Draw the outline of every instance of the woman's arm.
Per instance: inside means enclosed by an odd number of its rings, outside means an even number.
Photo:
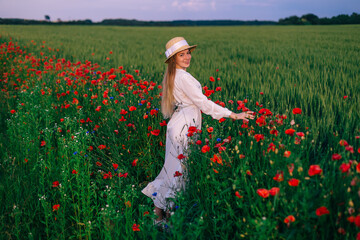
[[[238,114],[234,113],[228,109],[220,106],[207,98],[202,92],[201,88],[199,88],[194,84],[198,81],[189,74],[183,76],[178,83],[178,85],[187,97],[204,113],[212,116],[213,118],[218,120],[224,117],[228,117],[237,120],[244,119],[242,120],[253,119],[254,117],[251,111],[240,113]]]

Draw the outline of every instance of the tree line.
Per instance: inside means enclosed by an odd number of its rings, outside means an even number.
[[[222,26],[245,25],[322,25],[345,24],[360,24],[360,15],[354,12],[350,15],[343,14],[329,18],[326,17],[320,18],[314,14],[306,14],[300,17],[296,16],[291,16],[283,19],[279,19],[279,21],[265,21],[255,20],[251,21],[233,20],[186,20],[164,21],[141,21],[133,19],[105,19],[100,22],[94,22],[89,19],[84,20],[62,21],[59,18],[55,21],[50,21],[50,16],[46,14],[44,20],[33,20],[14,18],[0,18],[0,24],[4,24],[37,25],[41,24],[54,25],[106,25],[129,26]]]
[[[278,20],[278,24],[283,25],[323,25],[344,24],[360,24],[360,15],[354,12],[350,15],[342,14],[331,18],[323,17],[325,18],[320,18],[317,16],[313,14],[306,14],[300,17],[295,16],[291,16],[287,18]]]

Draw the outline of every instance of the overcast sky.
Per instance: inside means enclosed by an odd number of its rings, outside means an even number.
[[[183,19],[198,20],[229,19],[236,20],[273,20],[277,21],[281,18],[288,17],[294,15],[300,16],[308,13],[312,13],[320,17],[330,17],[345,14],[360,13],[360,0],[182,0],[88,0],[0,0],[0,18],[15,18],[34,19],[43,20],[45,15],[49,15],[52,21],[59,19],[64,20],[71,20],[90,19],[96,22],[105,19],[111,19],[119,18],[143,20],[185,20]]]

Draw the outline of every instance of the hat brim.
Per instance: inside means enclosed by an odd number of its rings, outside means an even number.
[[[169,59],[178,53],[184,50],[189,49],[191,53],[197,46],[198,45],[193,45],[191,46],[183,46],[178,49],[169,56],[165,61],[165,63],[168,63]]]

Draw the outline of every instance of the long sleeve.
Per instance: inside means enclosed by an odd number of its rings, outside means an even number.
[[[202,92],[201,85],[197,80],[188,73],[186,74],[182,74],[177,83],[178,88],[182,90],[182,91],[192,102],[195,105],[204,113],[213,117],[213,118],[218,120],[224,117],[229,117],[232,112],[228,109],[220,106],[215,103],[207,98]]]

